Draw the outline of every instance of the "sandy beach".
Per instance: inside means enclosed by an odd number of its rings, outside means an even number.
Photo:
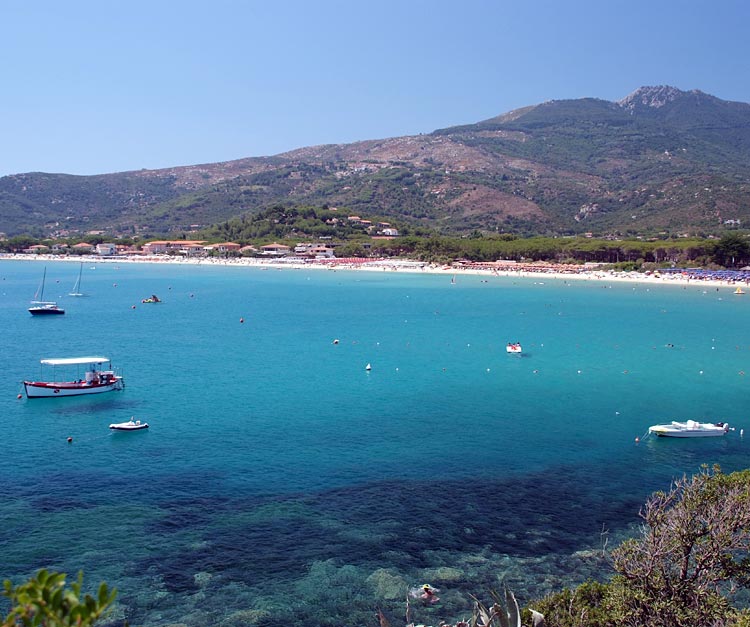
[[[167,255],[138,255],[116,256],[86,255],[76,257],[44,254],[7,254],[0,254],[0,260],[40,262],[101,263],[115,264],[130,263],[233,266],[283,270],[306,270],[390,272],[399,272],[419,274],[443,274],[452,276],[471,275],[490,277],[497,276],[572,281],[625,282],[688,287],[732,288],[732,292],[739,287],[750,287],[750,281],[746,278],[704,278],[688,272],[646,273],[605,270],[597,266],[506,261],[479,263],[475,262],[455,262],[451,264],[437,264],[405,259],[338,258],[309,260],[297,258],[251,258],[179,257]]]

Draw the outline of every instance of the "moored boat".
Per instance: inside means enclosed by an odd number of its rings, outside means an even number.
[[[508,343],[506,347],[506,352],[512,354],[521,354],[522,352],[522,348],[521,344],[517,342],[512,342],[514,343]]]
[[[113,430],[124,431],[133,431],[138,430],[150,428],[149,427],[148,423],[142,422],[139,420],[135,420],[132,417],[129,421],[120,423],[113,423],[109,425],[109,429]]]
[[[78,297],[84,296],[84,293],[80,292],[81,287],[82,269],[82,261],[79,268],[79,274],[74,285],[72,291],[67,295]]]
[[[61,315],[65,313],[65,310],[59,307],[56,302],[44,301],[32,301],[28,311],[33,315]]]
[[[53,367],[52,380],[48,381],[23,381],[27,398],[47,398],[101,393],[110,391],[121,390],[125,387],[123,378],[113,370],[109,359],[105,357],[75,357],[68,358],[42,359],[40,363],[44,366],[49,366]],[[65,381],[54,381],[55,369],[59,366],[85,366],[83,377]],[[101,364],[108,364],[107,368],[103,368]]]
[[[724,422],[710,423],[702,423],[692,420],[688,420],[684,422],[674,421],[668,424],[654,425],[648,428],[649,433],[664,437],[715,437],[725,435],[730,429],[729,424]]]
[[[65,313],[65,310],[59,307],[56,302],[50,301],[44,301],[44,289],[46,278],[46,267],[45,267],[41,284],[35,296],[35,300],[31,301],[31,307],[27,310],[33,315],[60,315]]]

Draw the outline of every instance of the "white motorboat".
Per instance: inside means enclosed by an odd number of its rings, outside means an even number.
[[[512,343],[508,343],[506,347],[506,352],[510,354],[521,354],[522,352],[522,347],[520,343],[516,342]]]
[[[44,398],[93,394],[124,389],[124,379],[112,369],[110,361],[107,357],[76,357],[70,358],[41,359],[42,366],[53,366],[52,381],[23,381],[27,398]],[[54,368],[59,366],[85,366],[85,371],[82,377],[71,380],[55,381],[55,372]],[[107,363],[109,368],[104,369],[100,366]]]
[[[724,422],[712,423],[702,423],[692,420],[688,420],[684,422],[673,421],[668,424],[662,424],[649,427],[649,432],[658,436],[671,437],[711,437],[724,436],[730,429],[729,424]]]
[[[114,423],[109,425],[109,428],[113,430],[124,431],[131,431],[145,429],[149,428],[148,423],[142,422],[139,420],[134,420],[132,417],[130,421],[119,423]]]

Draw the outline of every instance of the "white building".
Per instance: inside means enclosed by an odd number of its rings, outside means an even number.
[[[116,245],[113,243],[101,243],[96,245],[96,254],[103,256],[108,256],[116,254]]]

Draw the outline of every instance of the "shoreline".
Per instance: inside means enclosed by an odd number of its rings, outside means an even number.
[[[110,257],[95,255],[74,256],[11,254],[0,254],[0,261],[10,261],[88,263],[139,263],[181,265],[208,265],[226,267],[241,267],[273,269],[384,272],[397,272],[415,274],[434,274],[462,276],[507,277],[576,281],[646,283],[650,285],[726,288],[750,287],[750,280],[739,280],[691,277],[681,273],[653,274],[607,270],[564,265],[534,262],[526,263],[505,262],[494,264],[445,265],[402,259],[356,259],[294,260],[246,258],[196,258],[172,257],[163,255]]]

